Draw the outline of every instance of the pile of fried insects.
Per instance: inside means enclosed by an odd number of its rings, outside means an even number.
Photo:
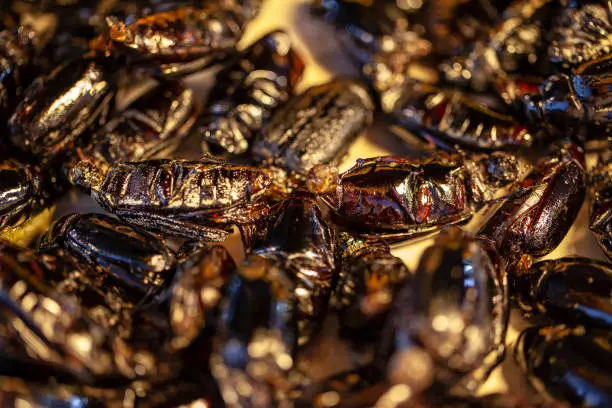
[[[296,93],[305,67],[287,32],[272,31],[245,48],[236,48],[247,25],[260,13],[262,0],[0,0],[0,229],[0,403],[2,407],[522,407],[612,407],[612,264],[582,257],[541,260],[561,243],[587,199],[590,230],[605,256],[612,258],[612,155],[607,143],[612,125],[612,0],[372,0],[318,0],[301,10],[330,31],[360,75],[341,77]],[[359,159],[344,173],[336,167],[355,140],[375,119],[409,147],[410,154]],[[304,358],[317,359],[322,331],[370,357],[348,371],[321,380],[304,369]],[[92,196],[100,211],[62,216],[26,245],[15,243],[30,224],[75,190]],[[515,359],[532,389],[527,393],[478,395],[479,388],[506,357]],[[412,272],[390,249],[390,245],[436,235]],[[215,80],[206,102],[184,83],[186,77],[211,69]],[[516,341],[506,345],[509,311],[514,308],[530,323]],[[176,150],[195,134],[202,149],[199,160],[177,160]],[[244,261],[234,260],[222,243],[237,230],[244,246]],[[144,81],[150,84],[128,102],[124,90]],[[597,163],[587,168],[584,152]]]

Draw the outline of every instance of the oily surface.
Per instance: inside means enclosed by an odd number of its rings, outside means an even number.
[[[243,49],[271,30],[282,28],[289,33],[298,52],[303,55],[306,66],[303,79],[298,86],[297,92],[301,92],[310,86],[323,83],[337,75],[353,75],[358,72],[349,65],[348,59],[342,54],[331,30],[324,22],[315,20],[308,14],[308,0],[267,0],[260,15],[248,28],[241,44]],[[348,369],[353,363],[367,361],[369,356],[359,355],[349,350],[346,344],[336,337],[336,322],[329,318],[324,329],[335,335],[323,336],[304,352],[305,358],[315,363],[306,368],[318,379]],[[381,126],[375,124],[352,145],[340,166],[342,172],[354,165],[356,159],[388,154],[409,155],[410,151],[399,138],[389,133]],[[585,201],[575,223],[557,249],[544,258],[553,259],[568,255],[578,255],[605,260],[602,253],[588,228],[588,202]],[[479,392],[486,394],[492,392],[510,391],[517,394],[525,387],[523,377],[510,355],[495,371]],[[413,272],[416,268],[422,251],[433,243],[431,238],[393,246],[393,254],[400,257]],[[100,208],[87,196],[75,193],[59,202],[55,218],[71,212],[100,212]],[[188,83],[201,95],[207,95],[212,84],[211,74],[199,74],[189,79]],[[178,153],[179,158],[197,159],[200,140],[188,140]],[[235,234],[225,244],[239,263],[243,257],[239,234]],[[513,343],[525,324],[513,314],[508,332],[507,343]],[[478,216],[466,228],[477,232],[479,225]]]

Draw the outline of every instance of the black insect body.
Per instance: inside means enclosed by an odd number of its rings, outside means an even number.
[[[334,233],[319,208],[315,197],[304,193],[296,193],[277,205],[273,210],[266,241],[252,252],[238,269],[229,286],[227,297],[222,307],[216,348],[211,360],[212,371],[219,383],[226,402],[230,406],[251,406],[270,405],[274,400],[282,401],[288,397],[288,389],[292,386],[291,379],[288,375],[294,364],[298,346],[306,344],[319,331],[326,315],[335,267],[334,258]],[[235,389],[241,382],[251,385],[235,397]]]
[[[304,65],[300,57],[292,48],[291,40],[285,32],[276,31],[263,37],[243,52],[236,63],[223,70],[216,78],[216,84],[209,97],[209,107],[198,124],[200,133],[204,141],[231,153],[238,154],[246,152],[252,140],[259,130],[268,123],[273,113],[289,99],[304,70]]]
[[[230,282],[226,298],[221,307],[220,319],[210,361],[211,371],[218,383],[227,407],[235,407],[273,406],[278,400],[286,399],[291,385],[287,376],[293,366],[297,344],[297,309],[296,284],[294,278],[271,262],[262,257],[251,254],[237,270]],[[237,387],[242,383],[244,387]]]
[[[441,383],[447,390],[462,381],[468,389],[474,389],[485,380],[495,366],[504,358],[504,342],[508,317],[507,285],[502,267],[495,253],[487,242],[469,237],[456,226],[442,232],[431,247],[425,250],[414,277],[406,282],[395,297],[383,339],[379,346],[377,362],[385,361],[387,376],[392,383],[402,383],[409,386],[413,394],[417,394],[429,388],[432,383]],[[420,371],[405,368],[417,366],[411,364],[412,358],[419,362]]]
[[[335,232],[330,222],[322,211],[317,199],[309,194],[297,192],[273,208],[272,207],[266,240],[253,250],[253,255],[273,262],[276,266],[290,275],[296,282],[295,294],[299,300],[298,308],[298,342],[300,346],[306,344],[320,329],[327,312],[335,271]]]
[[[554,327],[532,327],[525,330],[518,339],[515,351],[515,356],[534,388],[558,400],[565,401],[573,407],[609,407],[612,403],[612,341],[609,331],[587,330],[581,327],[571,328],[564,326]]]
[[[558,323],[579,324],[607,329],[612,328],[612,264],[581,257],[566,257],[561,259],[540,261],[532,265],[526,264],[521,272],[511,277],[510,282],[513,294],[522,310],[530,315],[537,314],[542,314]]]
[[[84,134],[95,123],[106,117],[115,91],[115,75],[108,62],[100,59],[89,59],[85,58],[69,62],[59,67],[47,76],[36,79],[25,91],[24,97],[9,121],[10,131],[9,137],[10,143],[29,157],[45,163],[51,161],[59,155],[68,151],[76,140]]]
[[[66,271],[71,273],[64,277],[58,269],[58,275],[47,277],[65,291],[90,291],[105,294],[109,302],[115,300],[116,304],[110,304],[108,308],[116,312],[126,307],[133,307],[147,301],[151,302],[153,297],[159,294],[172,278],[176,260],[174,254],[155,236],[109,216],[101,214],[73,214],[64,217],[57,221],[42,238],[39,247],[39,252],[54,254],[68,252],[79,260],[80,272]]]
[[[487,150],[510,149],[533,144],[540,136],[510,116],[507,107],[493,104],[486,100],[480,100],[460,91],[444,89],[415,80],[408,80],[400,97],[393,108],[392,120],[399,125],[427,140],[439,141],[446,145],[446,149],[452,149],[456,143],[468,149]]]
[[[502,12],[510,2],[472,1],[433,1],[409,3],[393,0],[370,2],[339,0],[323,0],[315,2],[313,13],[321,16],[336,27],[341,45],[356,62],[363,75],[377,92],[378,101],[384,112],[390,112],[410,79],[412,67],[423,63],[427,66],[434,66],[442,60],[465,55],[489,38],[490,30],[502,20]],[[470,71],[459,70],[460,75]]]
[[[608,55],[602,58],[585,63],[577,67],[572,74],[555,74],[544,81],[536,93],[523,96],[522,100],[527,121],[537,124],[545,123],[550,132],[564,136],[568,134],[576,136],[582,139],[604,139],[609,136],[612,125],[612,72],[610,68],[612,64],[612,57]]]
[[[380,236],[392,240],[403,240],[438,231],[445,225],[459,224],[468,221],[476,209],[493,199],[498,189],[516,182],[522,172],[515,157],[501,152],[490,155],[460,156],[441,152],[422,159],[408,159],[396,157],[381,157],[359,160],[355,166],[342,174],[336,193],[325,196],[325,200],[341,223],[364,236]]]
[[[220,303],[226,294],[232,274],[236,270],[236,265],[227,250],[221,246],[214,246],[210,248],[203,248],[193,254],[186,260],[182,260],[177,269],[177,278],[172,288],[172,295],[170,301],[170,320],[174,336],[172,341],[175,348],[184,348],[193,342],[199,334],[205,330],[210,331],[215,327]]]
[[[270,122],[254,141],[252,153],[255,160],[265,165],[272,165],[284,170],[290,177],[303,178],[316,164],[335,164],[342,158],[356,138],[371,124],[373,117],[373,105],[365,87],[356,81],[344,79],[336,79],[331,82],[313,87],[294,97],[282,108],[278,110]]]
[[[93,383],[97,378],[131,378],[136,376],[136,372],[146,373],[154,367],[152,357],[145,352],[135,356],[121,340],[111,335],[106,328],[96,323],[85,315],[80,305],[71,298],[60,295],[44,283],[45,277],[51,274],[50,268],[56,267],[44,258],[40,258],[31,252],[3,241],[0,253],[0,279],[2,288],[3,340],[10,344],[19,343],[19,347],[37,361],[62,366],[81,381]]]
[[[100,168],[105,169],[116,163],[135,161],[166,157],[175,150],[188,134],[196,119],[199,109],[193,90],[184,88],[180,83],[170,83],[157,86],[140,97],[116,117],[110,119],[107,124],[95,132],[87,143],[77,148],[78,153],[73,161],[78,159],[90,161]],[[68,168],[76,163],[70,163],[65,165]]]
[[[263,200],[271,183],[270,172],[265,169],[235,165],[212,159],[189,161],[160,159],[154,160],[116,164],[104,172],[87,162],[81,162],[71,170],[70,181],[88,191],[100,206],[124,220],[147,230],[178,236],[192,240],[223,241],[230,233],[226,230],[232,225],[242,226],[257,223],[267,215],[267,205]]]
[[[386,318],[396,291],[408,277],[409,271],[400,258],[393,256],[388,245],[382,240],[366,240],[354,237],[346,233],[342,233],[339,237],[338,252],[339,263],[337,280],[334,287],[331,303],[338,313],[338,318],[340,326],[340,336],[357,343],[368,343],[378,339]]]
[[[28,166],[12,160],[0,161],[0,229],[5,229],[18,226],[28,219],[28,218],[42,210],[49,199],[48,190],[44,188],[44,182],[42,173],[34,166]]]

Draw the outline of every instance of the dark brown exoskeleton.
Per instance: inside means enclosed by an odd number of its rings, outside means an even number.
[[[91,139],[77,148],[77,153],[70,163],[64,164],[69,170],[77,159],[90,161],[99,168],[104,170],[116,163],[135,161],[166,157],[175,150],[188,134],[194,123],[199,112],[199,106],[192,90],[184,88],[179,82],[161,84],[141,96],[126,109],[115,117],[110,119],[107,124],[96,131]]]
[[[95,123],[105,119],[115,92],[116,76],[108,61],[95,58],[82,58],[64,64],[48,75],[37,79],[26,89],[23,99],[15,111],[9,122],[10,129],[9,138],[10,143],[21,151],[30,159],[43,164],[51,161],[71,148],[74,142],[84,134]]]
[[[610,136],[612,125],[612,55],[608,55],[600,59],[588,62],[577,67],[572,74],[562,74],[554,75],[545,80],[536,93],[523,96],[522,101],[524,108],[526,119],[536,125],[544,122],[550,132],[564,135],[568,133],[574,134],[583,139],[604,139]]]
[[[565,68],[577,65],[606,56],[612,47],[612,2],[608,0],[603,0],[592,2],[580,2],[571,6],[565,7],[553,30],[551,43],[548,52],[551,59]]]
[[[310,88],[301,94],[294,97],[282,108],[278,110],[270,122],[255,139],[252,150],[255,160],[265,165],[273,165],[285,171],[290,179],[301,180],[317,164],[337,164],[360,133],[372,123],[374,107],[365,87],[361,83],[347,79],[336,79],[328,83]]]
[[[115,164],[106,171],[102,171],[89,162],[80,162],[70,171],[70,179],[72,183],[85,189],[104,209],[117,215],[124,220],[148,230],[195,240],[223,241],[229,235],[228,228],[232,225],[242,226],[255,224],[266,217],[268,206],[263,200],[271,184],[270,170],[232,164],[213,159],[190,161],[159,159],[146,161]]]
[[[337,280],[334,286],[331,302],[332,307],[337,310],[340,327],[340,336],[358,344],[366,344],[377,340],[379,336],[396,291],[410,273],[401,259],[392,255],[389,247],[383,240],[366,240],[354,237],[344,232],[339,235],[338,254],[339,263]]]
[[[109,32],[107,45],[104,38],[96,44],[92,44],[94,48],[104,47],[107,52],[125,54],[137,64],[152,64],[156,66],[154,73],[166,78],[184,76],[206,68],[232,54],[236,44],[241,37],[246,24],[259,12],[260,0],[245,0],[240,2],[224,1],[207,5],[202,8],[183,7],[142,17],[132,22],[123,22],[112,16],[106,18]]]
[[[612,338],[609,330],[586,330],[582,327],[570,328],[562,326],[530,327],[521,333],[515,349],[515,356],[534,388],[557,400],[564,401],[573,407],[592,407],[603,408],[612,405]]]
[[[544,260],[531,265],[529,261],[522,265],[523,269],[511,280],[513,296],[523,311],[529,315],[542,314],[556,322],[561,322],[569,324],[583,324],[589,327],[612,328],[612,264],[581,257],[567,257],[554,260]]]
[[[221,246],[214,246],[209,248],[205,247],[191,255],[177,266],[177,276],[171,290],[170,307],[170,321],[174,336],[172,342],[175,349],[185,348],[205,330],[209,332],[215,328],[219,305],[228,290],[228,284],[236,267],[234,261],[226,249]]]
[[[500,206],[479,232],[493,241],[506,263],[506,268],[512,277],[514,267],[509,266],[518,262],[523,254],[539,257],[546,255],[559,245],[573,223],[582,205],[585,195],[584,155],[581,149],[574,145],[564,145],[559,151],[540,160],[534,168],[520,184],[518,189]]]
[[[504,342],[509,314],[507,284],[503,267],[498,256],[488,241],[472,238],[456,226],[443,231],[431,247],[425,250],[414,277],[406,282],[394,298],[393,307],[379,348],[377,362],[386,362],[387,376],[392,383],[407,384],[415,395],[434,384],[441,384],[446,390],[459,385],[471,391],[483,383],[492,370],[503,360],[505,349]],[[421,367],[421,372],[413,372],[406,367]],[[411,365],[413,359],[423,364]]]
[[[306,343],[314,337],[320,329],[326,316],[335,268],[334,255],[334,232],[319,207],[316,196],[299,191],[280,203],[273,209],[266,240],[252,252],[238,269],[230,283],[226,299],[222,307],[221,320],[217,333],[218,341],[210,362],[228,406],[269,406],[274,401],[289,397],[288,388],[291,384],[289,373],[294,364],[297,347]],[[252,385],[235,399],[231,398],[240,382]]]
[[[0,279],[2,296],[1,307],[2,318],[3,344],[17,348],[13,353],[7,348],[7,356],[15,359],[15,372],[7,375],[18,375],[20,369],[28,375],[26,370],[28,363],[18,356],[27,354],[33,360],[62,367],[84,382],[92,382],[98,378],[132,378],[140,374],[148,374],[155,370],[155,359],[146,352],[135,353],[119,339],[115,337],[104,327],[96,323],[83,313],[82,307],[71,298],[61,295],[54,291],[43,282],[51,273],[50,268],[60,267],[57,262],[49,263],[49,258],[39,257],[29,251],[2,241],[0,255]],[[34,377],[40,373],[33,372]],[[20,350],[19,354],[12,354]]]
[[[198,124],[204,144],[211,143],[216,147],[235,154],[245,153],[256,133],[268,123],[273,113],[289,99],[305,68],[301,58],[293,49],[289,35],[278,30],[265,36],[252,45],[241,54],[236,63],[221,71],[216,77],[216,84],[209,97],[208,107]]]
[[[503,187],[510,185],[518,180],[522,172],[515,156],[500,152],[487,155],[463,156],[441,152],[422,159],[408,159],[396,157],[380,157],[358,160],[356,165],[342,174],[335,193],[326,195],[324,200],[333,210],[339,222],[364,236],[380,236],[387,240],[404,240],[438,231],[444,226],[467,222],[476,210],[494,198],[496,192]]]
[[[591,202],[589,227],[592,233],[602,250],[608,258],[612,259],[612,161],[610,155],[604,153],[599,158],[599,162],[594,169],[591,170],[589,176],[589,190]]]
[[[468,149],[493,150],[513,148],[530,145],[539,137],[524,125],[518,122],[507,112],[507,108],[486,100],[480,100],[463,92],[444,89],[415,80],[410,80],[407,84],[401,97],[393,108],[392,119],[396,123],[423,138],[434,142],[447,150],[451,150],[456,143]]]
[[[155,236],[109,216],[101,214],[73,214],[64,217],[54,223],[47,233],[42,237],[39,246],[39,252],[60,256],[64,253],[68,253],[78,259],[79,271],[68,271],[56,270],[57,274],[47,276],[48,281],[53,282],[58,290],[71,294],[92,292],[99,293],[108,300],[108,309],[117,312],[125,308],[131,308],[153,300],[169,283],[172,277],[176,260],[175,255]],[[89,299],[81,294],[82,301],[85,305]]]

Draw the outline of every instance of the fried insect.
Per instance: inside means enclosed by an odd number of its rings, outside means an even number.
[[[493,198],[498,190],[517,181],[522,172],[515,156],[500,152],[489,155],[459,156],[441,152],[422,159],[408,159],[396,157],[380,157],[358,160],[356,165],[342,174],[336,192],[325,196],[325,201],[333,210],[339,222],[364,236],[380,236],[388,240],[404,240],[438,231],[444,226],[467,222],[475,211]]]
[[[26,90],[22,101],[16,109],[9,122],[10,131],[9,136],[10,143],[30,158],[38,163],[47,163],[70,150],[76,140],[85,134],[92,125],[105,119],[115,92],[116,82],[115,74],[108,61],[100,59],[83,58],[69,62],[55,69],[51,74],[37,79]]]
[[[442,232],[431,247],[425,250],[414,277],[406,282],[395,297],[392,310],[375,361],[384,361],[388,378],[393,383],[407,384],[413,396],[426,390],[434,383],[439,383],[447,390],[459,384],[473,390],[485,380],[496,365],[503,360],[505,346],[504,342],[508,318],[508,306],[507,283],[503,269],[497,255],[488,242],[471,237],[455,226]],[[422,369],[417,373],[405,367],[418,367]]]
[[[242,53],[235,64],[223,70],[216,78],[216,85],[211,92],[207,111],[198,123],[199,132],[205,142],[234,154],[246,153],[253,138],[269,121],[274,112],[289,99],[304,70],[304,64],[298,54],[293,50],[289,36],[285,32],[277,31],[263,37]]]
[[[230,282],[226,298],[222,304],[219,324],[210,361],[211,371],[217,381],[227,407],[237,407],[272,406],[288,398],[291,385],[288,375],[293,367],[298,340],[296,282],[290,274],[264,258],[251,254],[237,270]],[[240,393],[236,394],[236,389],[243,389]]]
[[[558,400],[567,402],[571,407],[606,407],[612,405],[612,345],[609,331],[586,330],[582,327],[570,328],[563,326],[554,327],[532,327],[525,330],[519,337],[515,350],[515,357],[535,389]]]
[[[159,294],[172,278],[176,261],[175,255],[155,236],[109,216],[101,214],[71,214],[56,221],[40,241],[39,252],[60,256],[64,253],[68,253],[78,259],[79,271],[66,271],[56,270],[57,274],[46,277],[65,293],[94,292],[100,293],[108,302],[109,309],[118,312],[123,309],[141,305],[146,301],[153,302],[155,296]],[[82,302],[87,303],[86,296],[81,295]],[[61,272],[69,272],[66,276]]]
[[[137,64],[147,63],[156,66],[155,73],[166,78],[187,75],[203,69],[231,55],[236,44],[242,35],[245,25],[259,12],[260,0],[246,0],[239,3],[231,1],[207,5],[203,8],[183,7],[142,17],[132,22],[124,22],[113,16],[107,17],[109,44],[103,44],[101,48],[107,48],[107,52],[117,52],[126,54]],[[100,48],[95,43],[94,48]],[[105,39],[98,41],[104,43]]]
[[[106,169],[116,163],[127,162],[157,158],[164,158],[175,150],[188,134],[196,119],[199,109],[193,90],[184,88],[179,82],[159,85],[141,96],[126,109],[115,117],[110,119],[107,124],[95,132],[91,139],[77,149],[77,153],[71,162],[63,165],[69,170],[75,164],[78,159],[90,161],[99,168]]]
[[[366,240],[354,237],[346,233],[341,233],[339,237],[338,252],[339,266],[331,302],[332,307],[337,310],[340,327],[340,336],[358,344],[376,341],[379,337],[395,294],[400,285],[408,278],[409,272],[401,259],[392,255],[389,247],[383,240]]]
[[[507,7],[508,1],[444,1],[432,0],[424,2],[410,3],[394,0],[386,0],[370,2],[339,0],[318,0],[313,7],[313,12],[335,26],[339,34],[340,44],[357,63],[358,67],[377,92],[378,101],[383,111],[390,112],[409,81],[411,67],[419,64],[434,65],[442,59],[465,55],[474,48],[473,41],[478,43],[488,38],[490,28],[501,20],[501,12]]]
[[[301,94],[294,97],[282,108],[278,110],[270,122],[261,132],[254,142],[252,152],[254,159],[261,164],[276,166],[288,174],[290,178],[302,179],[317,164],[336,164],[344,155],[360,133],[372,123],[374,107],[365,87],[358,82],[347,79],[336,79],[328,83],[310,88]]]
[[[522,0],[513,3],[504,12],[502,18],[488,37],[475,45],[469,54],[443,62],[438,68],[442,73],[443,80],[455,86],[472,89],[477,92],[516,88],[515,82],[524,84],[526,77],[538,82],[552,73],[553,68],[545,54],[549,44],[548,33],[555,24],[559,8],[558,2],[554,0]],[[505,102],[512,102],[517,96],[518,89],[513,89],[513,95],[506,95]]]
[[[34,166],[28,166],[13,160],[5,160],[0,163],[0,230],[18,226],[43,209],[47,200],[49,197],[43,185],[43,174]]]
[[[575,135],[583,140],[596,139],[604,139],[609,137],[612,126],[612,72],[610,68],[612,64],[612,55],[608,55],[600,59],[588,62],[577,67],[573,74],[555,74],[544,81],[537,92],[523,96],[522,101],[526,118],[529,122],[540,125],[542,121],[551,133],[565,135],[570,134]]]
[[[561,322],[569,324],[583,324],[589,327],[600,327],[606,329],[612,328],[612,264],[581,257],[565,257],[560,259],[540,261],[532,265],[526,261],[522,266],[523,270],[509,279],[513,294],[522,310],[529,315],[542,314],[556,322]]]
[[[260,245],[253,250],[253,255],[273,262],[276,266],[290,275],[296,282],[295,294],[300,301],[297,306],[299,335],[297,344],[304,345],[313,338],[320,330],[326,315],[335,272],[335,229],[321,208],[318,199],[310,194],[297,192],[272,208],[266,238]]]
[[[223,241],[230,234],[227,230],[231,225],[246,226],[257,223],[267,215],[267,205],[263,200],[271,183],[270,172],[266,169],[228,164],[219,160],[207,159],[200,161],[188,161],[160,159],[116,164],[106,171],[102,171],[89,162],[81,162],[72,169],[69,177],[72,183],[88,191],[100,206],[124,220],[147,230],[178,236],[192,240]]]
[[[286,402],[290,395],[289,390],[293,386],[292,371],[298,346],[304,345],[318,333],[326,316],[335,267],[334,258],[334,232],[319,208],[316,197],[305,193],[296,193],[274,207],[272,213],[266,241],[251,252],[237,270],[229,286],[227,297],[222,307],[217,343],[211,361],[212,372],[219,381],[227,406],[266,406]],[[235,390],[242,385],[249,385],[235,398]]]
[[[443,89],[416,80],[409,81],[393,109],[392,120],[396,123],[426,140],[432,140],[451,151],[456,143],[468,149],[489,150],[508,149],[531,145],[540,137],[537,133],[533,133],[529,128],[518,122],[510,115],[507,108],[490,99],[473,97],[463,92]]]
[[[493,241],[500,253],[506,260],[508,273],[513,273],[513,267],[508,266],[520,261],[520,256],[524,254],[539,257],[546,255],[559,245],[573,223],[582,205],[585,195],[584,154],[580,148],[574,145],[564,145],[559,151],[540,160],[534,168],[520,184],[518,190],[507,199],[481,229],[479,233]]]
[[[507,1],[466,2],[450,1],[444,2],[436,1],[408,4],[394,0],[386,0],[374,2],[366,2],[346,0],[318,0],[313,7],[313,12],[336,26],[341,32],[342,45],[360,62],[366,62],[377,52],[395,47],[402,50],[401,40],[411,38],[413,42],[405,41],[404,53],[411,55],[414,51],[414,41],[427,42],[428,52],[413,55],[418,58],[431,54],[439,56],[451,56],[463,54],[471,46],[471,42],[482,38],[488,34],[488,29],[500,19],[502,11],[508,3]]]
[[[175,348],[184,348],[190,344],[204,331],[213,332],[218,318],[219,304],[227,293],[229,281],[237,267],[227,250],[221,246],[214,246],[210,248],[202,248],[181,262],[177,269],[177,277],[172,287],[172,293],[170,301],[170,321],[174,335],[172,342]]]
[[[105,328],[87,317],[80,306],[71,298],[60,295],[44,284],[44,278],[52,273],[50,269],[59,265],[48,264],[46,259],[38,257],[29,251],[2,241],[0,255],[0,279],[2,286],[3,341],[10,345],[18,343],[18,347],[32,359],[45,363],[61,366],[81,381],[93,383],[96,379],[105,378],[109,379],[134,378],[139,373],[150,373],[155,367],[153,357],[146,352],[135,353]]]

